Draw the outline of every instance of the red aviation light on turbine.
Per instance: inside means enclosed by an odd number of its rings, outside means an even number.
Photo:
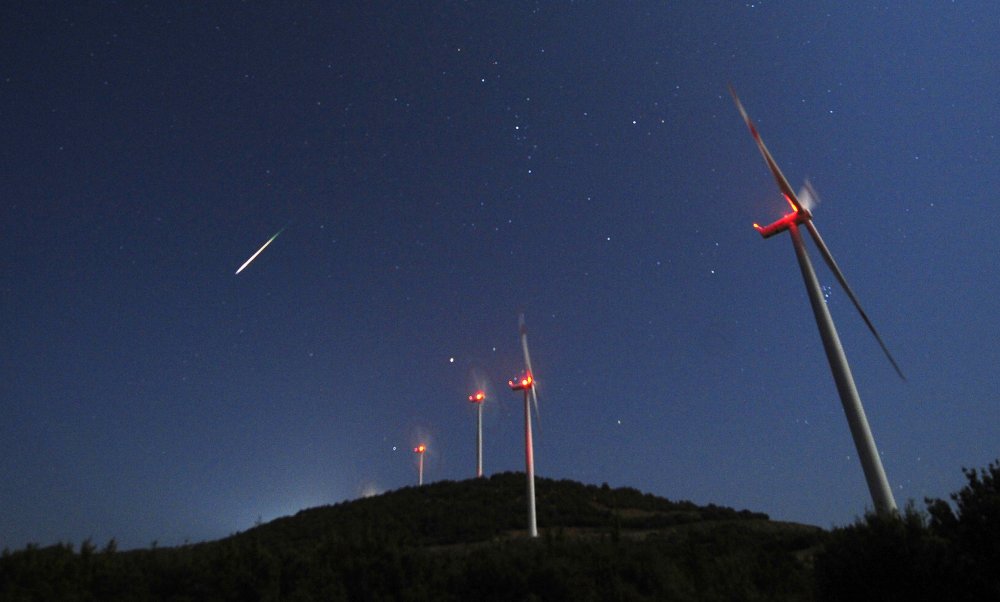
[[[786,194],[782,194],[792,209],[792,213],[787,214],[778,220],[766,226],[761,226],[756,223],[753,224],[754,228],[761,234],[763,238],[767,238],[784,231],[793,223],[798,224],[804,223],[812,218],[811,213],[797,202]]]
[[[414,448],[414,452],[419,454],[423,454],[426,450],[426,446],[422,444],[421,444]]]
[[[762,226],[756,223],[752,226],[761,234],[763,238],[768,238],[783,231],[787,230],[792,223],[801,224],[811,219],[811,215],[805,208],[800,210],[787,214],[778,220],[766,226]]]
[[[473,395],[469,395],[469,401],[473,403],[482,403],[485,399],[485,393],[482,391],[478,391]]]
[[[533,385],[533,379],[530,373],[529,373],[519,379],[513,380],[508,381],[508,384],[512,390],[525,390],[530,389]]]

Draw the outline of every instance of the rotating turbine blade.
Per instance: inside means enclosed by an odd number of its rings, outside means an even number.
[[[531,393],[533,403],[536,417],[540,426],[540,416],[538,406],[537,391],[536,393],[537,384],[531,363],[527,340],[527,331],[523,312],[519,316],[519,330],[526,368],[530,377],[532,378]]]
[[[755,126],[737,95],[732,85],[729,85],[729,91],[739,111],[751,133],[781,192],[794,211],[803,211],[804,209],[790,185],[771,155],[759,134]],[[807,214],[809,210],[805,210]]]
[[[804,183],[798,194],[798,198],[803,208],[812,213],[815,208],[820,204],[821,200],[818,194],[808,178],[807,178]]]
[[[804,222],[827,264],[849,297],[895,370],[902,380],[907,381],[905,376],[891,354],[866,313],[861,306],[859,301],[847,281],[812,221],[808,220]]]

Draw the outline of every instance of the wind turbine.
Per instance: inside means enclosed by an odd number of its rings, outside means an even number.
[[[423,477],[424,455],[427,447],[423,444],[419,444],[415,449],[414,447],[414,452],[418,454],[419,461],[418,476],[418,486],[422,486],[423,482]]]
[[[483,478],[482,448],[482,419],[483,403],[485,399],[485,392],[481,390],[469,396],[469,402],[476,404],[477,408],[477,478]]]
[[[896,512],[897,507],[885,474],[850,368],[799,229],[803,224],[809,232],[825,261],[861,316],[900,378],[905,377],[862,307],[812,221],[811,212],[793,191],[765,145],[732,86],[729,90],[742,117],[749,129],[782,194],[793,211],[768,226],[753,225],[764,239],[784,231],[789,231],[822,341],[844,409],[855,446],[859,456],[876,512],[883,515]],[[815,194],[808,185],[802,197],[815,198]]]
[[[527,341],[527,332],[523,312],[519,317],[519,329],[526,370],[525,374],[521,378],[509,381],[508,384],[513,391],[524,391],[525,452],[527,483],[528,526],[529,536],[535,539],[538,535],[537,528],[535,502],[534,473],[533,447],[529,395],[534,403],[536,415],[538,414],[537,396]]]

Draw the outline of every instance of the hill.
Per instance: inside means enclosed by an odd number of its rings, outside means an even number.
[[[305,510],[217,541],[179,547],[117,552],[112,543],[100,551],[86,541],[77,552],[68,544],[4,553],[0,561],[0,600],[336,600],[340,599],[477,600],[571,599],[576,600],[807,600],[813,598],[811,565],[813,554],[827,534],[819,528],[771,521],[764,514],[667,500],[629,488],[613,488],[539,478],[536,483],[540,538],[534,541],[525,535],[526,505],[523,473],[502,473],[489,478],[405,488],[374,497]]]

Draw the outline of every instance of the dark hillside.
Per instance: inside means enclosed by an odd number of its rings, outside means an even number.
[[[378,496],[299,512],[218,541],[174,548],[117,552],[111,547],[99,551],[87,542],[77,553],[67,545],[5,553],[0,562],[0,600],[525,600],[807,600],[813,597],[810,562],[814,551],[827,534],[818,528],[769,521],[766,515],[663,499],[628,488],[597,487],[564,480],[537,479],[539,540],[530,540],[524,532],[526,510],[524,474],[506,472],[487,479],[437,483],[394,491]]]
[[[321,533],[334,533],[350,541],[381,540],[400,545],[435,545],[476,542],[524,534],[526,518],[525,480],[524,473],[503,473],[487,478],[456,482],[444,481],[421,487],[408,487],[373,497],[300,511],[295,516],[278,519],[237,536],[254,538],[271,543],[296,544],[301,541],[314,540]],[[556,529],[648,530],[704,521],[768,519],[767,515],[714,506],[700,507],[688,502],[674,502],[629,488],[612,489],[570,481],[538,478],[536,482],[538,523],[542,531]]]

